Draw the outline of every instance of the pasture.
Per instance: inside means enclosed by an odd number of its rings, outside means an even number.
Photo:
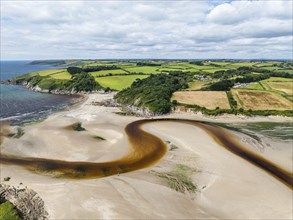
[[[72,75],[65,70],[65,71],[55,73],[50,75],[50,77],[54,78],[55,79],[62,79],[67,80],[71,79]]]
[[[264,82],[292,82],[293,80],[292,78],[288,78],[276,77],[269,77],[271,78],[261,81]]]
[[[281,73],[284,72],[284,73],[288,73],[293,74],[293,69],[278,69],[273,72]]]
[[[248,109],[255,110],[293,110],[293,105],[290,101],[278,94],[270,91],[249,90],[241,89],[233,89],[232,92],[234,98],[237,102],[238,104],[238,108],[242,108],[246,110],[250,110]]]
[[[128,74],[127,72],[121,69],[116,69],[112,70],[103,70],[92,72],[89,73],[95,77],[102,76],[103,76],[111,74],[113,75],[122,74]]]
[[[229,63],[231,64],[224,66],[231,69],[235,69],[241,67],[245,67],[243,66],[247,67],[251,67],[257,64],[258,63],[252,62],[232,62],[234,63]]]
[[[187,85],[189,85],[189,88],[186,90],[199,90],[203,88],[203,87],[209,83],[211,82],[201,81],[193,81],[195,82],[191,82]]]
[[[283,92],[287,94],[288,95],[293,95],[293,79],[287,78],[273,77],[269,77],[271,78],[261,81],[261,83],[269,90],[274,90]]]
[[[229,70],[227,68],[223,68],[213,67],[215,68],[207,69],[203,69],[202,71],[210,73],[213,73],[217,71],[220,71],[225,70],[223,71]]]
[[[186,71],[184,69],[180,69],[170,68],[165,67],[167,68],[161,68],[157,70],[163,73],[166,72],[164,73],[168,72],[181,71]]]
[[[226,93],[222,91],[181,91],[179,92],[175,92],[172,97],[172,100],[176,100],[180,103],[187,104],[196,105],[200,106],[205,107],[208,109],[215,109],[218,107],[222,109],[230,109],[230,107]]]
[[[148,77],[148,75],[125,75],[123,76],[114,76],[98,77],[94,79],[99,83],[99,84],[105,88],[109,87],[111,89],[116,90],[120,90],[124,89],[128,87],[137,79],[142,79]]]
[[[67,70],[65,69],[53,69],[51,70],[45,70],[37,72],[40,76],[48,76],[53,74],[63,72]]]
[[[157,66],[140,66],[142,67],[134,66],[136,67],[125,68],[125,70],[130,72],[131,73],[136,73],[140,74],[138,73],[147,74],[155,74],[160,73],[158,69],[160,68]]]
[[[260,90],[264,90],[263,86],[258,82],[253,82],[255,83],[251,83],[246,86],[245,89]]]
[[[289,82],[290,81],[286,82],[267,82],[267,84],[271,89],[280,91],[284,92],[289,95],[293,95],[293,81]]]

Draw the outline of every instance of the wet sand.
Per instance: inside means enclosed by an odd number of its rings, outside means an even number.
[[[32,171],[39,173],[51,174],[59,178],[72,178],[79,179],[105,177],[106,176],[125,173],[140,169],[145,168],[157,162],[163,157],[166,152],[167,148],[164,142],[157,137],[141,129],[143,125],[155,122],[160,123],[168,121],[196,126],[202,129],[210,135],[218,144],[243,159],[260,168],[274,177],[292,189],[293,179],[292,173],[283,169],[267,159],[248,150],[239,143],[228,130],[217,126],[196,121],[184,119],[165,119],[147,119],[134,121],[124,128],[131,146],[130,150],[127,155],[119,159],[112,161],[100,163],[88,162],[83,162],[55,160],[43,158],[30,158],[18,157],[2,154],[0,156],[0,163],[8,165],[18,165],[26,168]],[[71,126],[67,126],[66,128],[75,132]]]
[[[262,170],[233,154],[219,145],[217,141],[203,130],[190,125],[168,122],[157,122],[145,124],[142,128],[150,132],[149,136],[138,137],[138,133],[134,133],[137,143],[127,137],[128,133],[123,130],[128,124],[138,119],[133,117],[123,117],[110,113],[118,109],[91,105],[91,100],[95,100],[108,95],[91,95],[87,101],[78,108],[70,111],[56,114],[42,123],[25,127],[25,136],[18,139],[6,139],[1,148],[1,154],[8,154],[20,157],[46,158],[63,161],[81,161],[99,164],[125,157],[128,153],[132,156],[135,150],[132,146],[144,144],[139,139],[153,138],[153,134],[164,140],[172,140],[180,149],[169,152],[157,163],[145,169],[123,174],[123,169],[113,171],[121,174],[104,178],[84,180],[57,179],[46,175],[39,175],[17,166],[1,164],[1,179],[6,176],[12,176],[11,183],[17,185],[21,182],[37,191],[44,198],[51,218],[174,218],[239,218],[281,218],[285,219],[292,216],[290,205],[292,205],[292,191],[278,180]],[[185,164],[196,167],[201,167],[202,171],[193,177],[201,190],[196,195],[193,201],[189,195],[181,194],[168,188],[162,180],[149,172],[151,170],[160,171],[168,170],[178,163]],[[67,131],[64,127],[80,120],[87,131],[83,132]],[[94,135],[99,135],[106,138],[106,141],[99,141],[90,138]],[[207,160],[203,160],[208,153],[215,156]],[[107,175],[111,170],[104,170],[102,176]],[[57,175],[63,175],[51,167]],[[134,157],[140,160],[141,154]],[[161,147],[165,143],[157,142]],[[231,163],[230,167],[226,165],[227,161]],[[219,198],[225,199],[225,205]],[[190,133],[192,133],[190,137],[184,137]],[[210,165],[217,164],[216,168]],[[246,184],[249,178],[251,183]],[[64,164],[60,167],[64,170]],[[238,173],[234,171],[239,168]],[[155,161],[160,159],[161,155]]]

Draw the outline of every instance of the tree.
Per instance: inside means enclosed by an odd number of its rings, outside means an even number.
[[[68,66],[67,71],[72,75],[78,74],[82,72],[82,69],[78,67],[69,67]]]

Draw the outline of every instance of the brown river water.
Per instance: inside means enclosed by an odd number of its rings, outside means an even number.
[[[37,173],[51,175],[57,177],[81,179],[86,178],[98,178],[132,171],[148,167],[159,161],[164,156],[167,151],[167,147],[161,139],[143,130],[141,127],[148,123],[169,121],[170,122],[183,123],[199,127],[209,134],[218,144],[231,152],[252,164],[266,172],[283,183],[287,186],[292,189],[293,179],[293,174],[281,168],[272,162],[259,155],[256,154],[246,148],[237,141],[233,134],[226,129],[213,125],[191,120],[181,119],[145,119],[132,122],[126,126],[125,130],[131,145],[131,149],[128,154],[121,158],[110,162],[74,162],[41,158],[27,158],[1,154],[0,157],[0,163],[10,165],[18,165]]]

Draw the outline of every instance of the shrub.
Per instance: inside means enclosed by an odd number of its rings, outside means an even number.
[[[11,202],[7,201],[6,201],[0,205],[0,219],[7,220],[19,220],[21,219],[19,214],[16,208]]]

